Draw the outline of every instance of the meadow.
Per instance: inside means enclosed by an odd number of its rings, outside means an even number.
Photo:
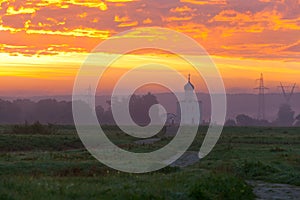
[[[208,156],[196,163],[185,168],[173,167],[167,167],[158,171],[144,174],[133,174],[123,173],[109,168],[99,162],[86,151],[76,133],[75,126],[56,126],[52,134],[47,132],[47,134],[15,132],[13,126],[0,126],[0,199],[246,199],[255,199],[252,186],[248,184],[249,181],[258,180],[273,183],[283,183],[300,186],[300,128],[238,127],[225,127],[221,137],[214,149]],[[115,126],[108,126],[104,128],[109,138],[117,145],[129,151],[142,152],[150,151],[164,146],[171,139],[163,138],[154,144],[139,145],[134,143],[135,139],[124,134]],[[196,138],[189,151],[194,152],[199,151],[207,127],[200,127]]]

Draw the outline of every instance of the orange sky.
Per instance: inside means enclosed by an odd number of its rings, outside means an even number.
[[[279,81],[288,82],[298,82],[300,75],[300,0],[253,0],[249,1],[229,0],[111,0],[96,1],[76,0],[16,0],[12,1],[0,0],[0,96],[17,96],[71,94],[74,78],[80,66],[84,61],[88,53],[102,41],[113,35],[132,28],[150,26],[166,27],[186,34],[193,38],[207,50],[220,70],[228,92],[254,92],[255,82],[262,71],[265,75],[266,83],[274,92],[280,92],[277,88]],[[122,64],[121,68],[129,68],[132,63],[144,62],[146,60],[161,60],[162,58],[171,63],[175,61],[164,55],[139,55],[128,55],[130,62]],[[195,77],[196,86],[197,90],[205,90],[205,86]],[[109,77],[116,78],[119,72],[115,71]],[[182,73],[189,73],[190,69],[182,69]]]

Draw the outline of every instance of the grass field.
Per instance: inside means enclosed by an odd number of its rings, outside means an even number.
[[[277,183],[285,183],[300,186],[300,128],[263,128],[231,127],[225,128],[218,143],[209,155],[195,164],[184,168],[168,167],[158,171],[146,174],[132,174],[122,173],[111,169],[101,164],[86,151],[76,134],[75,128],[71,126],[59,126],[57,131],[54,135],[24,134],[10,134],[10,126],[0,126],[0,199],[255,199],[251,186],[246,184],[246,180],[259,180]],[[121,133],[116,127],[105,127],[108,137],[122,148],[132,151],[149,151],[159,148],[168,143],[168,139],[163,139],[156,143],[141,146],[133,143],[134,139]],[[206,127],[201,127],[196,139],[189,149],[191,151],[198,151],[203,139]]]

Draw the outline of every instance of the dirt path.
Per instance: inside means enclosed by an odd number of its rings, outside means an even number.
[[[300,200],[300,187],[286,184],[270,183],[259,181],[248,181],[246,182],[254,187],[253,191],[256,196],[257,196],[256,200]],[[182,167],[186,167],[195,163],[199,161],[198,154],[198,152],[188,151],[183,154],[178,160],[171,164],[171,166]]]
[[[257,197],[257,200],[300,200],[300,187],[284,184],[268,183],[260,181],[248,181],[248,184],[254,186],[254,192]]]
[[[184,153],[180,158],[170,165],[170,166],[175,167],[186,167],[190,165],[192,165],[197,162],[199,161],[198,152],[192,151],[188,151]]]
[[[149,139],[146,139],[140,140],[133,142],[136,144],[142,145],[145,144],[152,144],[161,140],[160,138],[153,138]]]

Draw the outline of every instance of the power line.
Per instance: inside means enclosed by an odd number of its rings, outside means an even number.
[[[283,85],[281,81],[280,84],[280,86],[277,86],[281,88],[282,92],[283,95],[285,99],[287,104],[289,104],[292,97],[294,93],[296,87],[296,83],[295,83],[292,85]],[[290,91],[287,91],[288,90]]]

